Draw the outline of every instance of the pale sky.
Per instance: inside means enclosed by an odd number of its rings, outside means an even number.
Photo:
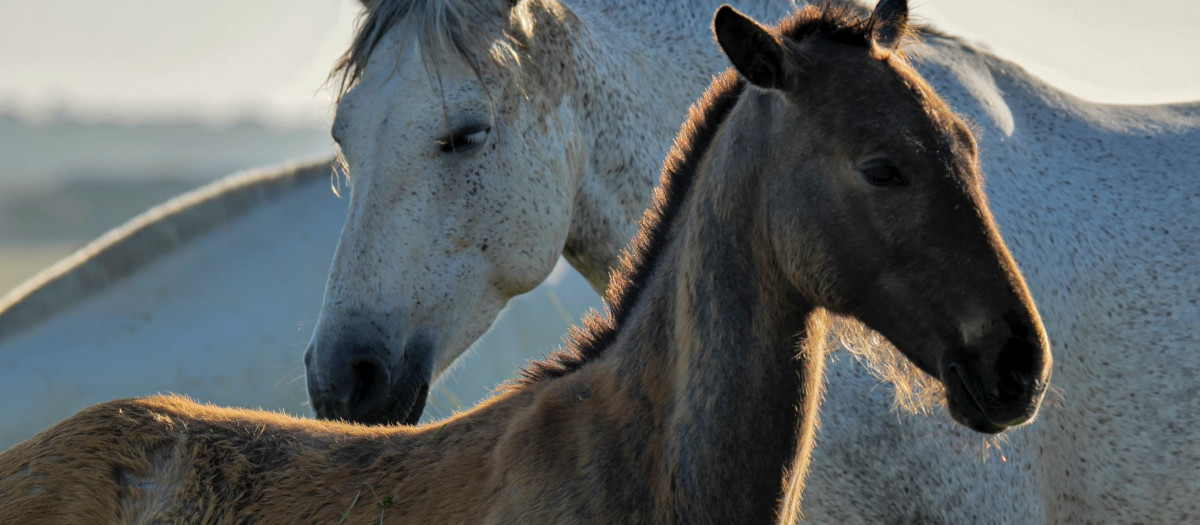
[[[223,122],[242,114],[289,124],[328,125],[331,112],[330,92],[321,85],[330,67],[348,43],[359,6],[357,0],[0,0],[0,107],[36,117],[64,107],[92,118],[146,119],[174,115]],[[915,16],[950,32],[982,44],[1058,86],[1085,98],[1104,102],[1143,103],[1200,100],[1200,10],[1189,0],[1002,0],[911,0]]]

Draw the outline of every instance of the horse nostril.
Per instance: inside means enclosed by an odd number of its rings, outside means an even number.
[[[997,386],[1001,400],[1018,400],[1022,399],[1028,394],[1031,383],[1027,375],[1017,370],[1011,370],[1007,377],[1001,377]]]
[[[350,398],[350,405],[356,416],[373,411],[382,400],[387,390],[388,378],[386,370],[378,363],[372,360],[363,359],[355,361],[351,366],[353,381],[353,387]]]
[[[403,423],[407,425],[416,425],[419,421],[428,397],[429,383],[427,382],[423,382],[417,396],[415,403],[404,420]]]
[[[996,392],[1000,399],[1006,401],[1019,401],[1024,399],[1030,392],[1038,363],[1038,348],[1027,340],[1017,337],[1011,337],[1004,345],[995,364],[995,371],[997,379]]]

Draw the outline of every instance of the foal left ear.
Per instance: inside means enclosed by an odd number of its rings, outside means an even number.
[[[728,5],[722,5],[716,12],[713,22],[713,29],[719,44],[739,73],[753,84],[763,88],[778,88],[783,85],[785,72],[784,67],[784,48],[779,38],[750,18]]]
[[[871,26],[873,27],[872,38],[877,45],[888,50],[895,50],[898,46],[908,29],[908,9],[907,0],[880,0],[871,15]]]

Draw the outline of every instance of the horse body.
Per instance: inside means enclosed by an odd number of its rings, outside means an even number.
[[[1182,219],[1200,212],[1200,181],[1191,175],[1191,159],[1200,153],[1200,104],[1159,107],[1107,107],[1074,99],[1038,82],[1019,83],[1012,65],[995,62],[1001,91],[1026,100],[1013,108],[1015,122],[1028,124],[1014,128],[1006,168],[997,171],[992,199],[998,214],[1013,217],[1005,231],[1023,245],[1014,248],[1035,271],[1031,286],[1049,296],[1044,312],[1054,319],[1052,332],[1063,376],[1054,379],[1063,400],[1031,434],[1040,437],[1025,444],[1014,442],[1013,456],[1039,450],[1052,460],[1041,469],[1047,522],[1184,522],[1200,514],[1200,503],[1190,496],[1200,490],[1200,475],[1185,466],[1200,464],[1196,430],[1200,417],[1200,402],[1189,370],[1200,366],[1193,320],[1200,319],[1200,280],[1193,275],[1200,262],[1200,226]],[[1015,173],[1019,161],[1028,166],[1054,166],[1025,171],[1025,185]],[[1070,293],[1052,294],[1052,286]]]
[[[13,523],[134,522],[561,522],[757,523],[795,516],[816,426],[827,310],[858,318],[892,339],[905,357],[946,384],[948,406],[958,422],[993,433],[1032,420],[1047,383],[1051,358],[1037,312],[987,210],[974,142],[965,128],[894,51],[907,17],[903,1],[884,0],[866,24],[841,11],[804,10],[774,35],[728,7],[718,11],[714,29],[738,71],[723,74],[689,116],[664,170],[655,202],[614,281],[610,313],[574,333],[566,351],[525,370],[525,378],[473,410],[426,427],[370,427],[203,406],[173,397],[113,401],[88,409],[0,455],[0,519]],[[881,213],[863,218],[864,206]]]

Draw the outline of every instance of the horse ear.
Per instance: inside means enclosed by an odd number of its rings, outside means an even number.
[[[880,0],[871,15],[872,38],[877,45],[889,50],[895,50],[908,30],[908,9],[907,0]]]
[[[728,5],[722,5],[716,12],[713,23],[713,29],[719,44],[739,73],[754,85],[765,88],[777,88],[783,86],[785,73],[784,64],[784,48],[779,38],[750,18]]]

